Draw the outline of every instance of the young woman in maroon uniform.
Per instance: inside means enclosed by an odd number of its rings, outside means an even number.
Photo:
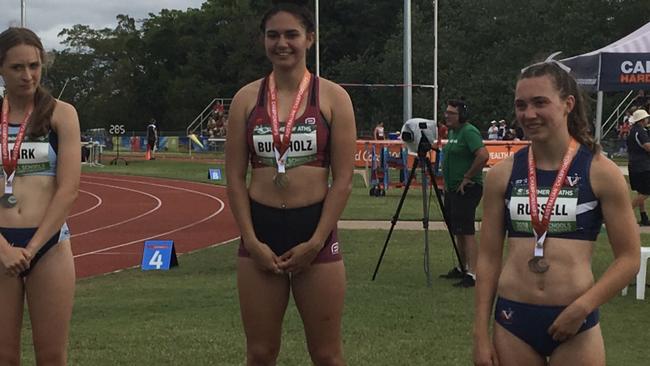
[[[351,188],[356,132],[352,105],[348,94],[338,85],[309,73],[306,66],[306,54],[314,42],[314,24],[310,13],[302,1],[276,1],[274,7],[266,13],[261,23],[266,53],[273,66],[273,72],[266,77],[244,86],[235,96],[229,112],[230,121],[226,149],[226,166],[230,203],[241,232],[238,265],[238,284],[241,313],[247,341],[247,365],[274,365],[280,349],[282,322],[291,291],[303,321],[310,355],[315,365],[343,365],[341,325],[345,288],[345,272],[336,235],[336,224],[346,204]],[[246,178],[249,161],[252,167],[250,182],[247,187]]]

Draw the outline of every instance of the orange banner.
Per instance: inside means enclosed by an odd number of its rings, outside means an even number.
[[[355,167],[371,167],[372,146],[375,146],[376,160],[378,163],[382,147],[388,146],[390,154],[394,157],[399,157],[401,149],[405,146],[401,140],[357,140],[356,143],[357,146],[355,156]],[[484,143],[489,153],[489,158],[487,166],[490,167],[518,151],[520,149],[530,144],[529,141],[486,141]],[[430,161],[435,162],[435,151],[430,151]],[[410,167],[414,156],[409,156],[408,163]],[[442,140],[443,146],[448,140]]]

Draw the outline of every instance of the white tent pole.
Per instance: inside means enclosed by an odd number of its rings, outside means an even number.
[[[411,118],[412,118],[412,88],[411,55],[411,0],[404,0],[404,47],[403,45],[404,53],[404,63],[403,67],[404,71],[403,116],[404,122]]]
[[[319,48],[319,0],[315,0],[315,20],[316,24],[315,35],[316,39],[315,40],[315,51],[316,71],[316,76],[319,77],[320,75],[320,69]]]
[[[595,134],[595,138],[597,142],[600,142],[602,134],[602,119],[603,99],[603,95],[604,95],[603,91],[599,90],[597,94],[597,104],[596,117]]]
[[[438,64],[438,0],[433,0],[434,8],[434,97],[433,120],[438,120],[437,110],[438,108],[438,76],[437,72]]]
[[[21,0],[21,27],[26,27],[26,3],[25,5],[26,0]]]

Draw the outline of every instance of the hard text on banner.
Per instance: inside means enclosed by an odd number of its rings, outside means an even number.
[[[142,270],[167,270],[178,265],[177,257],[174,246],[174,242],[171,240],[150,240],[144,242],[142,261],[141,266]]]

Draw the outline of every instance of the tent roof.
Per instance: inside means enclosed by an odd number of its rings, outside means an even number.
[[[616,41],[600,49],[583,54],[564,59],[562,61],[566,61],[585,56],[592,56],[601,53],[650,53],[650,21],[648,23],[627,36]]]
[[[597,90],[612,91],[643,89],[649,89],[650,83],[644,75],[637,76],[636,62],[642,62],[644,66],[646,61],[650,61],[650,22],[632,33],[602,48],[583,54],[559,60],[564,64],[570,67],[572,73],[580,86],[589,91],[593,92]],[[621,74],[623,69],[626,69],[625,75]]]

